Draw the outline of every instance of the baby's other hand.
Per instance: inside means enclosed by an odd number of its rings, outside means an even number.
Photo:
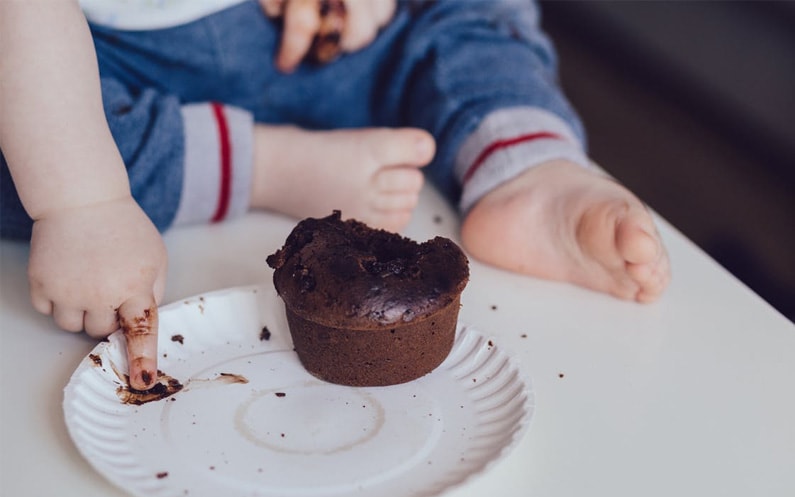
[[[352,52],[363,48],[374,40],[379,30],[391,20],[396,7],[396,0],[259,0],[268,17],[283,17],[284,27],[280,48],[276,60],[277,67],[284,72],[292,72],[310,51],[317,35],[330,35],[330,30],[335,30],[334,24],[341,26],[339,44],[341,51]],[[333,6],[338,3],[344,6],[342,15]],[[321,15],[321,10],[329,11],[327,16]],[[319,56],[321,62],[325,62],[325,56]]]
[[[70,208],[49,213],[34,222],[28,272],[33,306],[40,312],[52,315],[58,326],[69,331],[85,330],[92,337],[103,338],[119,328],[119,308],[123,311],[123,319],[149,315],[163,296],[167,264],[167,253],[160,234],[131,196],[119,199]],[[137,336],[133,343],[128,339],[131,386],[140,389],[148,389],[156,378],[157,323],[155,314],[147,336]]]

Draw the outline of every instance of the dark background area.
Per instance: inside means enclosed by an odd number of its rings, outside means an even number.
[[[790,319],[795,321],[795,2],[737,1],[541,1],[542,24],[559,51],[561,84],[586,124],[591,157],[727,269]]]

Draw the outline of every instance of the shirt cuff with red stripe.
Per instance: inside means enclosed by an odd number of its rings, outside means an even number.
[[[173,224],[177,225],[216,222],[245,213],[249,208],[253,153],[253,116],[246,111],[216,103],[203,103],[183,106],[181,110],[183,115],[185,149],[183,182],[179,205]]]
[[[555,114],[535,107],[511,107],[495,111],[486,116],[472,134],[465,140],[456,157],[455,174],[462,187],[462,193],[459,205],[460,211],[465,214],[486,194],[500,185],[516,177],[529,168],[551,160],[565,159],[589,168],[590,162],[579,139],[566,122]]]

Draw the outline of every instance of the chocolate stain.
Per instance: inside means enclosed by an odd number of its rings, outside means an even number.
[[[345,24],[347,11],[346,10],[345,3],[341,0],[320,0],[319,6],[320,22],[317,32],[314,38],[309,51],[309,58],[314,62],[320,64],[325,64],[335,59],[341,54],[342,50],[340,43]]]
[[[129,375],[116,373],[124,383],[117,388],[116,392],[123,404],[142,405],[151,402],[163,400],[181,391],[189,391],[190,387],[201,388],[221,384],[229,385],[234,384],[246,384],[250,382],[244,375],[229,373],[221,373],[214,379],[191,379],[184,385],[174,378],[158,370],[158,379],[154,386],[147,390],[138,390],[129,386]]]
[[[181,344],[184,344],[184,336],[180,334],[174,334],[176,335],[172,335],[171,340],[173,342],[177,342]]]
[[[242,384],[246,384],[250,381],[245,377],[243,375],[230,373],[219,373],[219,377],[214,381],[219,381],[226,384],[235,384],[237,383]]]
[[[188,381],[185,386],[186,391],[197,388],[207,388],[219,385],[246,384],[250,381],[243,375],[231,373],[219,373],[215,378],[193,378]]]
[[[284,392],[259,391],[254,393],[249,400],[239,405],[235,413],[235,427],[239,434],[255,445],[282,453],[289,454],[318,455],[317,454],[329,455],[347,451],[356,446],[361,445],[376,437],[383,427],[386,420],[385,409],[377,398],[363,392],[358,392],[366,403],[363,407],[370,406],[373,412],[372,426],[365,430],[360,438],[347,441],[336,446],[319,449],[315,449],[296,447],[275,442],[268,436],[270,432],[266,434],[258,433],[254,426],[250,425],[246,418],[249,410],[259,400],[272,393],[278,396]],[[287,435],[283,432],[279,432],[279,439],[286,439]]]
[[[263,326],[263,327],[260,333],[259,337],[261,341],[265,341],[270,340],[271,336],[271,333],[267,327],[268,326]]]
[[[152,333],[153,322],[152,321],[152,308],[144,309],[143,316],[137,316],[129,320],[119,315],[120,325],[124,335],[128,340],[137,336],[148,335]]]
[[[95,354],[89,354],[89,360],[90,358],[93,362],[95,366],[100,367],[102,366],[102,360],[100,356]]]
[[[147,390],[138,390],[129,386],[129,375],[123,375],[124,384],[118,387],[116,391],[117,395],[123,404],[143,405],[150,402],[162,400],[175,394],[183,389],[183,385],[176,379],[158,370],[158,377],[154,386]]]

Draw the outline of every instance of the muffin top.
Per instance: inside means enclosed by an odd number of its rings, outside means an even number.
[[[274,269],[274,285],[286,306],[303,318],[330,327],[357,329],[375,329],[425,318],[454,301],[465,288],[469,276],[468,261],[461,249],[451,240],[440,236],[421,244],[397,234],[373,228],[354,220],[341,221],[341,212],[335,211],[330,216],[318,219],[308,218],[300,221],[288,237],[283,247],[267,258],[268,265]]]

